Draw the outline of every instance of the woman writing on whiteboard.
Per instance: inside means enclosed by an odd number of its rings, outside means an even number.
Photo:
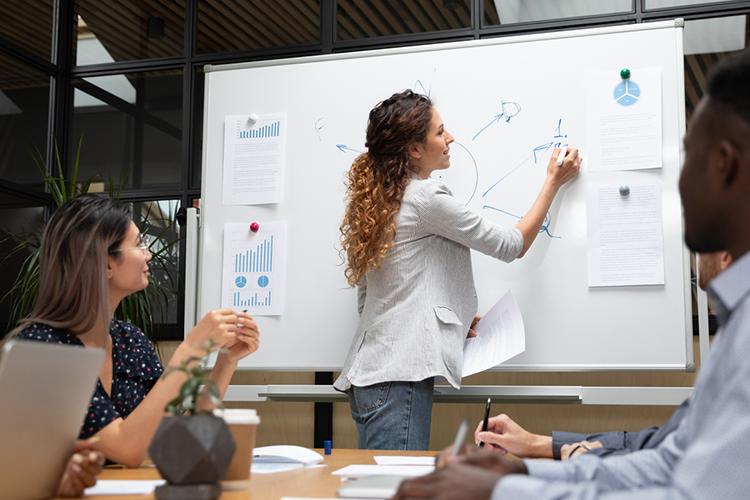
[[[84,195],[66,202],[56,210],[45,227],[40,252],[38,300],[33,312],[9,337],[53,343],[70,344],[105,350],[105,358],[80,436],[82,440],[94,436],[99,439],[93,447],[110,460],[131,467],[138,467],[144,458],[151,440],[165,412],[165,406],[178,395],[185,378],[181,371],[162,378],[163,368],[149,340],[137,326],[111,318],[123,298],[148,286],[150,253],[147,239],[141,235],[133,222],[130,207],[116,200],[99,195]],[[199,359],[206,354],[200,347],[210,339],[228,351],[219,354],[211,375],[223,396],[239,360],[257,350],[259,341],[258,327],[249,315],[222,309],[209,312],[189,333],[173,354],[167,367],[176,366],[196,355]],[[201,397],[198,404],[209,410],[214,405]]]
[[[449,189],[438,181],[429,179],[431,172],[450,167],[449,149],[453,139],[429,99],[407,90],[381,102],[370,112],[366,134],[367,152],[357,157],[348,174],[348,203],[341,228],[342,246],[347,256],[346,276],[350,286],[358,286],[360,320],[342,372],[333,387],[348,394],[352,415],[358,427],[358,446],[362,449],[428,449],[434,378],[442,375],[453,387],[460,387],[464,341],[476,321],[477,302],[470,257],[471,248],[506,262],[522,257],[532,244],[559,188],[577,174],[581,160],[576,149],[571,149],[560,167],[556,163],[559,150],[553,152],[541,192],[529,211],[514,229],[488,222],[453,198]]]

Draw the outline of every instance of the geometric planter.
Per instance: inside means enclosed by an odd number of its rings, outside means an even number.
[[[175,499],[216,500],[222,493],[220,482],[224,477],[232,459],[236,446],[229,429],[223,419],[210,415],[167,417],[163,418],[149,447],[149,453],[160,473],[168,483],[155,489],[155,497],[160,500],[170,500]]]

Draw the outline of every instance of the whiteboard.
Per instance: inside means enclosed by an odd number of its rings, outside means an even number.
[[[279,316],[255,316],[261,332],[260,350],[240,362],[242,368],[264,370],[340,370],[357,325],[356,291],[346,287],[339,249],[339,230],[344,208],[343,176],[363,146],[367,116],[374,104],[405,88],[430,94],[455,142],[451,149],[451,169],[437,173],[457,197],[484,217],[510,227],[518,220],[484,205],[496,206],[511,214],[524,215],[540,190],[549,156],[560,135],[587,155],[586,73],[592,71],[619,71],[623,68],[661,68],[663,168],[645,171],[584,172],[560,191],[550,211],[549,232],[541,234],[525,257],[508,265],[472,251],[480,315],[511,289],[524,316],[527,351],[495,369],[504,370],[686,369],[693,365],[689,255],[683,243],[682,215],[677,185],[681,162],[681,141],[685,128],[682,37],[682,20],[676,21],[263,62],[206,67],[203,172],[198,267],[198,315],[220,307],[224,223],[287,222],[285,313]],[[666,285],[590,289],[587,284],[586,186],[661,181]],[[275,205],[222,206],[222,171],[225,115],[287,113],[283,200]],[[496,118],[500,113],[513,114],[512,105],[502,103],[516,102],[521,108],[510,121]]]

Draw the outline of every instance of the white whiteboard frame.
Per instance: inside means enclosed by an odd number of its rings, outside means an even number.
[[[469,44],[473,47],[540,40],[556,39],[581,36],[580,31],[568,31],[516,37],[452,43],[338,54],[215,66],[207,65],[205,69],[206,73],[258,67],[281,66],[312,62],[320,62],[345,59],[375,57],[395,54],[428,52],[463,47]],[[685,299],[685,342],[687,363],[683,365],[630,365],[626,364],[614,365],[610,364],[520,365],[506,364],[493,368],[497,371],[601,371],[624,370],[676,370],[695,371],[692,336],[692,326],[691,289],[689,285],[683,287]],[[668,27],[681,28],[683,24],[682,19],[672,21],[591,29],[586,29],[586,36],[599,34],[662,29]],[[312,364],[308,366],[297,366],[286,368],[275,366],[240,366],[240,369],[269,371],[332,371],[340,369],[340,366],[323,366]],[[194,313],[201,310],[200,287],[198,286],[194,305],[186,306],[185,334],[193,326],[196,320]],[[683,247],[683,283],[690,284],[690,262],[688,249]],[[685,133],[685,116],[684,101],[679,101],[678,122],[681,135]],[[199,282],[200,270],[200,259],[196,259],[194,270],[190,261],[185,272],[197,276],[194,282]],[[678,63],[678,85],[684,89],[684,63],[681,57]],[[203,147],[203,181],[205,184],[208,148]],[[681,30],[676,38],[677,48],[682,54],[682,36]],[[208,139],[209,130],[204,126],[204,145]],[[682,166],[683,153],[679,150],[679,162]],[[210,89],[207,81],[206,95],[208,98]],[[202,254],[202,241],[197,252]],[[188,311],[192,311],[193,317],[187,318]],[[699,325],[702,332],[703,323]],[[206,109],[205,117],[209,114]]]

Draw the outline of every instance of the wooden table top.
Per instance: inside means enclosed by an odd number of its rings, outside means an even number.
[[[340,476],[333,476],[332,472],[351,464],[375,464],[374,456],[434,456],[438,452],[423,452],[333,449],[331,455],[325,456],[322,463],[326,467],[319,467],[267,474],[255,474],[251,476],[249,488],[245,490],[225,491],[219,499],[224,500],[278,500],[284,496],[326,498],[335,498],[337,489],[343,485]],[[99,478],[106,480],[149,480],[162,478],[155,467],[143,467],[136,469],[115,468],[105,468]],[[153,494],[141,496],[119,496],[115,495],[101,496],[87,496],[85,500],[150,500],[155,498]],[[315,449],[317,453],[323,454],[323,450]]]

